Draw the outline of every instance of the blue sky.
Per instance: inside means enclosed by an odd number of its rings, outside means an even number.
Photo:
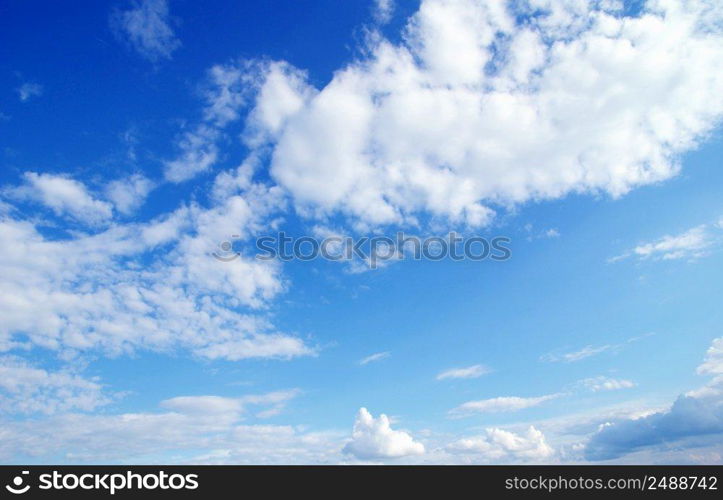
[[[713,1],[595,2],[533,0],[508,4],[481,0],[253,2],[139,0],[110,2],[6,2],[0,9],[0,455],[2,463],[720,463],[723,459],[723,392],[721,159],[723,102],[721,10]],[[254,258],[254,239],[281,231],[298,236],[387,234],[508,236],[513,256],[508,261],[401,261],[370,270],[361,262],[266,262]],[[225,264],[212,258],[220,242],[238,233],[241,258]]]

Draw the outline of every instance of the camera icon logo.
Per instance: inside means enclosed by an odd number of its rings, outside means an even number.
[[[30,485],[23,486],[24,480],[24,476],[29,474],[29,471],[22,471],[20,475],[14,477],[12,481],[12,485],[8,484],[6,488],[10,493],[17,494],[24,494],[30,489]]]

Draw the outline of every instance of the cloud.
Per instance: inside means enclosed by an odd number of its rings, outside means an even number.
[[[126,43],[149,61],[156,62],[162,59],[171,59],[174,51],[179,48],[181,44],[170,25],[168,4],[166,0],[133,0],[131,10],[117,10],[111,16],[111,26],[118,39]]]
[[[390,357],[391,356],[391,352],[380,352],[368,356],[360,360],[359,363],[362,366],[373,362],[377,362]]]
[[[710,0],[681,3],[663,0],[646,2],[639,14],[626,14],[614,3],[535,0],[508,3],[480,0],[424,0],[407,25],[401,43],[392,43],[377,32],[370,35],[364,57],[338,70],[326,86],[313,90],[295,74],[286,82],[294,105],[266,131],[271,151],[270,167],[273,178],[293,195],[298,209],[310,215],[340,212],[372,225],[408,222],[421,213],[475,226],[489,223],[496,209],[530,201],[561,198],[569,193],[604,193],[620,197],[636,187],[668,179],[679,172],[678,156],[696,146],[716,125],[723,114],[723,78],[712,69],[723,65],[723,42],[718,28],[722,14]],[[262,83],[253,111],[273,105],[273,98]]]
[[[548,445],[542,432],[531,425],[525,432],[518,434],[497,428],[486,429],[486,435],[464,438],[447,445],[446,450],[454,454],[468,454],[479,455],[483,460],[496,462],[505,461],[537,461],[549,458],[554,454],[554,450]]]
[[[623,342],[616,344],[608,344],[596,346],[594,345],[588,345],[578,350],[565,353],[554,352],[543,355],[540,358],[541,361],[550,362],[577,362],[602,353],[609,352],[616,352],[629,345],[637,342],[655,334],[653,333],[647,333],[642,335],[630,338]]]
[[[207,359],[288,358],[314,354],[314,350],[299,338],[276,331],[260,309],[285,289],[278,265],[241,256],[231,262],[219,262],[210,255],[231,234],[238,234],[240,245],[267,225],[269,216],[284,206],[279,188],[253,183],[250,170],[242,168],[230,175],[234,180],[226,197],[204,208],[197,205],[183,206],[171,213],[144,223],[113,224],[90,235],[68,226],[69,237],[51,236],[40,231],[30,211],[0,217],[0,244],[4,249],[0,259],[0,317],[0,346],[9,349],[20,339],[66,356],[92,351],[114,356],[141,350],[164,352],[184,349]],[[84,199],[78,196],[60,207]],[[77,185],[66,182],[60,185],[76,189]],[[95,206],[85,198],[83,205]]]
[[[0,357],[0,414],[52,414],[70,411],[91,411],[111,402],[111,398],[104,394],[101,384],[96,380],[85,379],[69,370],[51,372],[36,367],[17,357],[7,355]]]
[[[714,341],[698,371],[702,374],[718,375],[708,384],[702,388],[680,396],[669,409],[633,419],[608,422],[600,427],[599,431],[592,436],[585,448],[585,457],[589,460],[606,460],[615,459],[631,453],[658,447],[688,449],[708,446],[713,442],[720,443],[723,438],[723,379],[719,374],[723,371],[720,365],[720,347],[723,343],[723,337]]]
[[[266,418],[277,415],[282,412],[286,404],[301,392],[297,389],[279,391],[258,395],[251,395],[235,398],[212,396],[184,396],[172,398],[161,402],[160,407],[177,412],[190,415],[215,415],[221,418],[225,416],[235,420],[247,411],[247,406],[262,406],[267,407],[256,416]]]
[[[180,154],[174,159],[165,162],[164,175],[166,180],[175,183],[184,182],[210,169],[221,158],[218,142],[223,136],[223,129],[240,118],[240,111],[247,103],[248,97],[258,85],[256,74],[264,71],[268,76],[267,85],[262,93],[269,96],[270,103],[264,108],[259,108],[249,115],[246,126],[247,141],[251,141],[252,131],[257,121],[264,124],[265,133],[269,133],[285,106],[289,106],[288,98],[283,89],[274,88],[274,75],[276,71],[284,71],[281,64],[245,63],[238,65],[215,65],[209,69],[203,93],[206,102],[202,114],[203,118],[193,127],[182,134],[177,144]]]
[[[155,188],[154,183],[144,176],[140,174],[134,174],[126,178],[115,180],[109,183],[105,190],[106,196],[113,204],[117,211],[125,215],[129,215],[135,212],[143,204],[148,194]]]
[[[377,22],[381,24],[385,24],[389,22],[394,14],[395,4],[395,0],[374,0],[375,3],[374,8],[374,17]]]
[[[439,373],[436,378],[437,380],[454,379],[464,379],[477,378],[491,372],[489,368],[483,365],[474,365],[470,367],[450,369]]]
[[[653,242],[641,244],[629,252],[609,259],[611,263],[631,257],[636,257],[642,260],[648,259],[661,260],[694,259],[706,256],[715,241],[715,236],[713,232],[714,225],[700,225],[677,235],[667,235]]]
[[[92,415],[68,413],[24,421],[0,420],[0,458],[4,462],[28,459],[47,462],[94,463],[230,463],[257,464],[324,463],[330,457],[338,456],[343,435],[335,432],[309,432],[292,426],[245,423],[245,419],[251,417],[242,410],[254,398],[267,401],[258,405],[274,404],[279,396],[265,395],[244,396],[238,399],[210,396],[195,398],[173,398],[160,403],[166,411]]]
[[[19,98],[23,103],[29,100],[34,97],[40,97],[43,93],[43,89],[42,85],[35,83],[30,82],[26,82],[21,85],[17,90]]]
[[[580,381],[579,385],[594,392],[617,390],[635,387],[635,384],[631,381],[623,379],[616,379],[603,376],[597,376],[599,377],[588,378]]]
[[[422,455],[425,450],[423,444],[415,441],[409,433],[391,429],[389,418],[382,413],[376,420],[365,408],[361,408],[357,415],[352,434],[352,440],[346,444],[343,450],[344,453],[351,454],[360,459],[397,458],[412,455]]]
[[[562,394],[552,394],[536,397],[517,397],[513,396],[505,397],[499,397],[488,399],[467,402],[449,411],[451,416],[463,417],[478,413],[487,413],[512,412],[540,405],[545,402],[562,396]]]
[[[92,225],[101,223],[112,217],[112,204],[94,198],[83,183],[61,175],[31,173],[27,171],[24,175],[24,184],[13,189],[4,189],[6,196],[24,199],[30,199],[41,203],[52,210],[58,216],[68,215],[79,221]]]
[[[598,346],[588,345],[577,351],[569,352],[570,353],[556,354],[551,353],[542,356],[540,360],[551,362],[557,362],[561,361],[568,362],[574,362],[582,360],[613,349],[616,346],[608,345],[604,345]]]

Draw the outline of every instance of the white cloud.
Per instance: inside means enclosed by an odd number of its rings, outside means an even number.
[[[543,433],[531,425],[525,432],[518,434],[498,428],[492,428],[486,429],[486,435],[465,438],[455,441],[445,448],[450,452],[456,454],[470,454],[479,455],[483,460],[496,462],[505,461],[539,461],[551,457],[555,452],[547,443]]]
[[[280,397],[271,395],[246,396],[240,398],[241,406],[235,399],[210,396],[195,398],[174,398],[160,403],[167,411],[99,415],[65,414],[24,421],[0,421],[0,457],[4,462],[22,457],[31,457],[45,461],[82,462],[126,463],[131,462],[154,463],[231,463],[256,464],[323,463],[331,457],[338,457],[343,434],[333,432],[310,432],[293,426],[248,424],[243,422],[248,416],[242,409],[254,398],[267,401],[258,403],[259,406],[273,405]]]
[[[137,350],[170,351],[181,348],[208,359],[285,358],[314,354],[314,350],[299,338],[276,331],[260,309],[285,289],[278,265],[241,256],[232,262],[219,262],[210,255],[231,234],[238,234],[241,245],[264,227],[270,214],[275,214],[284,201],[279,188],[252,183],[249,178],[251,172],[242,169],[234,175],[243,177],[223,201],[215,201],[208,209],[192,205],[146,223],[114,224],[95,234],[73,232],[70,237],[57,239],[43,235],[34,224],[31,213],[21,214],[31,220],[16,219],[8,215],[0,218],[0,243],[4,249],[0,259],[0,317],[0,346],[11,348],[21,338],[32,344],[57,351],[64,356],[92,350],[115,356]]]
[[[588,378],[579,382],[581,386],[595,392],[615,390],[630,388],[634,387],[635,385],[632,381],[623,379],[616,379],[604,376],[597,376],[599,377]]]
[[[113,213],[112,205],[104,201],[98,200],[91,195],[85,185],[73,179],[60,175],[27,172],[24,176],[25,184],[18,187],[4,190],[7,196],[34,200],[41,203],[51,209],[57,216],[69,215],[78,221],[93,225],[103,222],[111,218]]]
[[[559,397],[563,394],[552,394],[536,397],[518,397],[514,396],[502,397],[467,402],[449,411],[451,416],[456,416],[460,417],[480,413],[512,412],[540,405],[545,402]]]
[[[567,353],[559,354],[550,353],[542,356],[540,360],[551,362],[557,362],[561,361],[568,362],[574,362],[582,360],[610,350],[615,348],[615,346],[609,345],[604,345],[598,346],[588,345],[579,350]]]
[[[409,20],[403,43],[395,45],[376,34],[370,37],[368,57],[340,69],[327,85],[309,97],[308,84],[289,81],[287,87],[298,91],[294,103],[305,102],[278,126],[268,127],[272,144],[271,171],[274,178],[294,195],[298,208],[312,214],[340,211],[374,225],[407,221],[419,211],[473,225],[486,224],[494,214],[489,206],[563,197],[568,193],[605,192],[617,197],[636,187],[673,177],[679,170],[677,157],[695,146],[718,122],[723,112],[723,77],[713,69],[723,65],[723,45],[717,25],[723,15],[712,1],[649,1],[638,16],[626,16],[606,3],[528,1],[509,3],[487,0],[423,0],[418,12]],[[260,109],[274,104],[261,92],[255,106]]]
[[[106,188],[106,196],[113,204],[116,210],[122,214],[129,215],[135,212],[144,202],[148,194],[152,191],[155,186],[148,178],[140,174],[134,174],[123,179],[120,179],[110,182]]]
[[[247,406],[262,406],[266,408],[255,416],[265,418],[277,415],[282,412],[286,404],[301,392],[297,389],[279,391],[258,395],[248,395],[236,398],[213,396],[182,396],[169,399],[161,402],[160,407],[177,412],[190,415],[214,415],[220,418],[227,417],[236,420],[247,411]]]
[[[389,22],[394,14],[395,4],[395,0],[374,0],[375,3],[374,8],[374,16],[375,20],[381,24],[385,24]]]
[[[589,460],[611,460],[642,451],[648,451],[677,449],[691,452],[697,449],[704,449],[715,443],[720,443],[723,438],[723,382],[721,362],[721,349],[723,338],[714,339],[703,362],[698,368],[698,374],[714,375],[713,379],[703,387],[679,396],[669,408],[636,418],[614,420],[603,425],[590,439],[585,448],[585,457]]]
[[[377,362],[390,357],[391,356],[391,352],[380,352],[368,356],[360,360],[359,363],[362,366],[373,362]]]
[[[712,232],[712,226],[704,225],[700,225],[677,235],[667,235],[653,242],[641,244],[628,253],[611,258],[610,261],[615,262],[633,256],[642,259],[671,260],[680,259],[693,259],[703,257],[707,255],[715,240],[715,236]]]
[[[51,414],[75,410],[90,411],[109,403],[111,399],[103,393],[103,388],[97,380],[87,380],[69,370],[52,372],[33,366],[15,356],[1,356],[0,361],[0,413],[40,414]]]
[[[702,364],[697,368],[697,372],[700,374],[723,375],[723,337],[714,340],[708,350],[707,350],[705,358]]]
[[[133,9],[115,11],[111,17],[111,26],[119,39],[127,43],[141,55],[153,63],[163,59],[171,59],[173,52],[181,46],[181,44],[170,25],[168,4],[166,0],[132,0]]]
[[[470,367],[449,369],[438,374],[436,380],[455,379],[464,379],[477,378],[491,372],[489,368],[483,365],[474,365]]]
[[[352,439],[343,449],[344,453],[351,454],[360,459],[397,458],[412,455],[422,455],[425,450],[423,444],[416,442],[408,432],[392,430],[388,416],[381,414],[376,420],[365,408],[361,408],[357,415],[352,434]]]
[[[39,84],[31,82],[26,82],[21,85],[17,90],[20,100],[24,102],[34,97],[40,97],[43,93],[43,87]]]

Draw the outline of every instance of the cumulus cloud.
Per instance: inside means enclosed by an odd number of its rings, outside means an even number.
[[[639,186],[668,179],[679,172],[678,156],[694,147],[718,123],[723,113],[723,77],[713,69],[723,65],[723,44],[719,26],[722,14],[711,0],[684,2],[649,0],[637,14],[626,14],[613,2],[593,2],[534,0],[507,3],[489,0],[424,0],[407,24],[402,43],[392,43],[377,33],[370,36],[364,58],[338,70],[327,85],[314,91],[294,73],[287,81],[289,112],[268,127],[272,177],[293,194],[299,210],[315,213],[341,212],[373,225],[403,222],[422,212],[460,223],[480,225],[490,222],[494,208],[536,200],[558,198],[570,193],[606,193],[618,197]],[[273,105],[272,93],[263,93],[263,83],[254,110]]]
[[[420,455],[424,453],[425,449],[423,444],[415,441],[409,433],[392,429],[389,418],[382,413],[376,420],[365,408],[361,408],[357,415],[352,434],[352,440],[345,445],[343,452],[361,459],[397,458],[412,455]]]
[[[591,438],[585,448],[585,457],[589,460],[610,460],[635,452],[662,446],[667,448],[692,449],[708,446],[713,442],[720,443],[723,438],[723,381],[720,354],[723,337],[714,341],[698,371],[702,374],[717,375],[710,383],[699,389],[680,396],[669,409],[632,419],[607,422]]]
[[[19,414],[51,414],[69,411],[91,411],[110,402],[111,398],[104,394],[101,384],[95,379],[86,379],[68,370],[55,372],[36,367],[17,357],[8,355],[0,357],[0,413]]]
[[[181,44],[170,25],[170,20],[168,4],[166,0],[133,0],[131,9],[115,11],[111,17],[111,27],[118,38],[128,44],[142,56],[152,62],[156,62],[162,59],[171,59],[173,52],[181,46]]]
[[[455,379],[464,379],[477,378],[491,372],[489,368],[483,365],[474,365],[470,367],[449,369],[438,374],[436,380]]]
[[[469,401],[449,411],[450,415],[460,417],[480,413],[512,412],[536,406],[548,401],[562,396],[562,394],[550,394],[537,397],[518,397],[514,396],[500,397],[482,400]]]
[[[526,431],[519,434],[498,428],[487,428],[485,435],[463,438],[447,445],[446,450],[454,454],[466,454],[477,455],[482,460],[487,462],[491,461],[498,462],[540,461],[551,457],[555,451],[547,444],[544,434],[532,425]]]
[[[377,362],[390,357],[392,353],[384,351],[386,352],[381,352],[373,354],[363,358],[358,363],[363,366],[370,363]]]
[[[116,210],[120,213],[127,215],[134,213],[143,203],[148,195],[154,187],[154,183],[142,174],[134,174],[126,178],[115,180],[109,183],[105,190],[107,199],[112,202]]]
[[[26,172],[24,176],[24,184],[17,187],[4,189],[4,194],[11,198],[27,199],[41,203],[50,209],[58,216],[72,216],[75,220],[91,224],[98,224],[107,220],[112,217],[113,209],[110,203],[97,199],[92,195],[84,184],[66,176],[31,172]]]

